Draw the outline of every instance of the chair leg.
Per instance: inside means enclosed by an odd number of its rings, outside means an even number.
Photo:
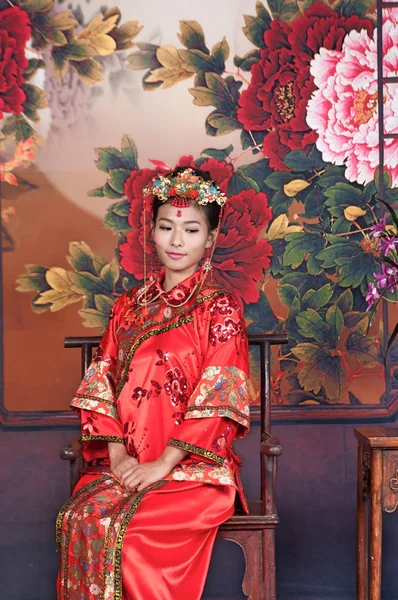
[[[275,596],[266,597],[266,589],[264,585],[263,565],[261,560],[263,539],[261,530],[247,531],[239,531],[233,530],[231,531],[219,531],[218,538],[225,539],[234,542],[242,548],[244,554],[246,565],[245,572],[242,583],[242,590],[249,600],[275,600]]]
[[[276,600],[276,581],[275,558],[275,528],[271,528],[262,531],[262,548],[263,568],[262,566],[263,580],[262,585],[264,589],[264,600]]]

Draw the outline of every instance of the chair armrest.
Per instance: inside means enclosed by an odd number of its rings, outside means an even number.
[[[61,449],[60,454],[61,459],[66,460],[73,461],[71,460],[76,460],[82,456],[83,448],[80,438],[74,438],[69,442],[69,446]]]
[[[279,439],[276,435],[272,435],[268,433],[265,433],[262,441],[260,445],[261,452],[266,455],[270,457],[279,457],[282,453],[282,447],[279,443]]]

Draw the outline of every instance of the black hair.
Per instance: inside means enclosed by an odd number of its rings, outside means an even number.
[[[217,202],[212,202],[205,205],[200,205],[193,201],[195,206],[204,213],[205,218],[210,231],[215,230],[218,226],[221,207]],[[152,208],[152,215],[154,223],[156,223],[159,208],[163,205],[171,202],[172,198],[166,202],[161,201],[155,194],[153,201]],[[198,168],[193,169],[195,175],[201,177],[204,181],[208,181],[212,179],[207,171],[203,171]],[[179,167],[172,172],[167,174],[168,177],[175,177],[180,172],[184,171],[188,167]]]

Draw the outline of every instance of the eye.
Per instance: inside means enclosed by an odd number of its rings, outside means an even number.
[[[186,231],[189,233],[196,233],[200,230],[196,229],[187,229]]]
[[[160,225],[159,228],[159,229],[168,231],[171,230],[171,227],[164,226]]]

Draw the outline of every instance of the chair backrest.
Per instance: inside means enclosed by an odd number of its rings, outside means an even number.
[[[271,346],[285,344],[289,341],[287,334],[248,334],[249,346],[260,347],[260,421],[261,443],[271,432]],[[66,337],[64,341],[65,348],[81,348],[81,368],[83,376],[89,365],[92,359],[94,349],[100,344],[101,336],[88,336],[86,337]],[[266,495],[265,483],[266,477],[265,468],[266,470],[265,461],[261,459],[261,498],[262,502],[266,502],[265,493]]]

